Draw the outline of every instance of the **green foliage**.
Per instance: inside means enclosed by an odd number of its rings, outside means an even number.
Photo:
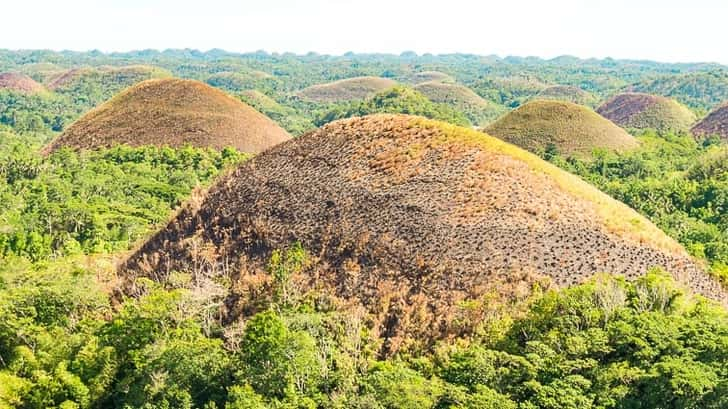
[[[465,115],[444,104],[435,104],[420,93],[410,88],[398,86],[379,93],[370,99],[365,101],[342,104],[325,113],[314,121],[315,126],[320,126],[338,119],[381,113],[404,114],[417,115],[452,123],[458,125],[469,126],[470,122]]]
[[[153,227],[166,221],[173,209],[183,202],[194,188],[207,184],[227,166],[242,160],[244,156],[231,150],[219,152],[188,147],[180,149],[147,147],[133,148],[119,146],[108,150],[78,154],[70,151],[60,151],[43,160],[35,153],[13,151],[9,154],[0,156],[0,196],[0,219],[4,222],[0,233],[0,257],[15,255],[40,260],[65,254],[110,252],[127,249],[137,240],[150,232]]]

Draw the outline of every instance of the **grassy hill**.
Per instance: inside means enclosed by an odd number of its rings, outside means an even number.
[[[46,89],[41,85],[28,76],[23,74],[7,72],[5,73],[0,73],[0,89],[3,89],[28,94],[42,93]]]
[[[638,93],[623,93],[613,97],[598,108],[597,112],[606,118],[625,128],[644,129],[654,129],[661,132],[668,132],[687,133],[697,120],[695,113],[685,106],[672,99],[664,97]]]
[[[654,79],[642,81],[632,86],[630,91],[666,96],[677,100],[691,107],[705,111],[709,111],[728,99],[728,70],[688,73],[677,75],[664,76]]]
[[[722,141],[728,141],[728,101],[711,112],[703,119],[694,126],[691,131],[695,135],[700,138],[715,136],[719,137]]]
[[[249,153],[257,153],[289,138],[288,134],[271,120],[252,108],[216,89],[197,81],[173,79],[147,80],[128,89],[75,122],[46,148],[44,152],[51,152],[64,147],[74,149],[95,149],[123,144],[133,146],[147,145],[181,147],[188,144],[198,147],[209,147],[219,149],[230,147]]]
[[[330,83],[315,85],[300,91],[299,95],[306,100],[322,103],[343,102],[354,100],[361,100],[370,97],[379,92],[397,85],[395,81],[389,79],[369,76],[370,77],[360,77],[345,79]]]
[[[571,155],[588,158],[594,149],[604,149],[612,151],[621,151],[635,148],[639,145],[636,140],[622,129],[589,108],[567,102],[551,100],[535,100],[524,105],[509,113],[485,129],[486,132],[532,152],[542,154],[551,148],[566,156]]]
[[[423,82],[413,88],[434,102],[451,106],[457,110],[465,113],[472,124],[478,126],[485,126],[506,112],[506,108],[484,99],[468,88],[459,84],[436,82]]]
[[[577,87],[561,85],[551,86],[539,92],[534,98],[565,101],[584,106],[595,107],[598,102],[598,97]]]

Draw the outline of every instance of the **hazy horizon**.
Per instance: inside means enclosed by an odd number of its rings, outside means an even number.
[[[552,58],[565,55],[586,59],[648,60],[669,63],[713,63],[728,64],[728,52],[719,43],[724,36],[722,17],[728,14],[728,3],[711,0],[694,0],[686,10],[684,2],[673,0],[636,2],[624,0],[603,1],[557,0],[546,3],[535,0],[525,0],[517,4],[499,1],[483,4],[457,0],[447,2],[421,1],[388,2],[383,0],[372,0],[365,4],[351,1],[315,0],[304,2],[277,0],[247,4],[224,0],[210,0],[201,5],[193,0],[111,0],[102,4],[89,0],[76,0],[60,3],[49,0],[29,0],[5,5],[6,15],[11,16],[0,27],[0,48],[119,52],[149,49],[218,49],[242,53],[263,50],[273,53],[291,52],[297,54],[312,52],[329,55],[341,55],[347,52],[397,54],[407,50],[421,54],[466,54]]]

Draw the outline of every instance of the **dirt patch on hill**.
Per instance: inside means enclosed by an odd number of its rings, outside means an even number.
[[[692,129],[693,134],[700,139],[711,136],[717,136],[724,141],[728,141],[728,102],[727,102],[713,111],[705,118],[696,124]]]
[[[517,297],[535,281],[547,279],[554,285],[567,286],[583,282],[599,272],[610,272],[636,278],[654,266],[663,266],[681,282],[706,296],[726,300],[720,286],[701,270],[678,245],[641,216],[577,178],[512,145],[471,130],[416,117],[377,115],[334,122],[319,130],[280,145],[261,154],[218,182],[206,195],[194,201],[128,259],[119,271],[130,281],[141,274],[162,281],[172,271],[231,276],[236,284],[227,304],[228,317],[253,313],[270,277],[264,268],[272,251],[299,241],[312,257],[309,269],[296,280],[301,289],[314,289],[351,305],[363,306],[371,315],[373,326],[385,340],[385,350],[395,350],[405,339],[434,340],[464,331],[461,317],[474,312],[464,306],[481,303],[495,291]]]

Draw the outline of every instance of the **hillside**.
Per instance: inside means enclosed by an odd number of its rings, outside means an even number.
[[[662,76],[656,79],[644,80],[630,87],[629,91],[660,95],[676,99],[690,107],[708,111],[724,101],[728,100],[728,70],[697,72]]]
[[[198,147],[209,147],[217,149],[232,147],[244,152],[257,153],[290,138],[286,132],[272,121],[252,108],[214,88],[197,81],[172,79],[146,81],[128,89],[78,120],[44,149],[46,153],[65,147],[73,149],[94,149],[122,144],[133,146],[153,145],[178,147],[189,144]]]
[[[713,136],[718,136],[721,140],[728,141],[728,101],[710,113],[702,120],[695,125],[691,130],[694,135],[703,138]]]
[[[370,97],[379,92],[397,85],[395,81],[389,79],[376,77],[357,77],[337,81],[331,83],[315,85],[302,90],[299,94],[303,99],[320,103],[343,102],[363,99]]]
[[[406,82],[414,84],[419,84],[429,82],[453,82],[456,80],[448,74],[442,72],[436,71],[422,71],[413,73],[406,77]]]
[[[27,94],[33,94],[42,92],[45,90],[43,86],[35,81],[33,79],[26,75],[18,73],[7,72],[5,73],[0,73],[0,88]]]
[[[560,288],[584,282],[598,272],[611,272],[635,279],[657,264],[665,267],[682,283],[707,296],[725,301],[726,293],[689,258],[682,248],[640,215],[579,179],[516,147],[475,131],[411,116],[378,115],[338,121],[261,154],[219,181],[207,194],[192,201],[166,227],[138,249],[120,269],[128,280],[140,275],[161,279],[165,271],[182,271],[216,275],[223,271],[234,272],[236,294],[228,298],[228,314],[250,313],[258,303],[251,295],[265,293],[268,261],[272,251],[299,243],[312,258],[305,273],[294,278],[298,290],[314,289],[336,297],[342,305],[360,305],[376,318],[373,326],[387,341],[385,349],[395,349],[403,337],[438,338],[455,332],[459,306],[495,291],[512,296],[529,288],[533,281],[547,279]]]
[[[493,121],[507,111],[506,108],[484,99],[467,87],[458,84],[437,82],[425,82],[415,86],[414,89],[418,91],[434,102],[448,105],[466,114],[473,125],[484,126]]]
[[[696,115],[688,108],[674,100],[664,97],[639,93],[624,93],[615,96],[596,109],[598,113],[620,126],[624,128],[647,129],[654,129],[661,132],[666,132],[670,131],[682,133],[687,133],[692,125],[697,121]]]
[[[562,101],[548,100],[535,100],[524,105],[506,115],[484,130],[488,133],[532,152],[541,154],[547,150],[555,148],[558,152],[566,156],[571,155],[581,157],[588,157],[594,149],[604,149],[612,151],[621,151],[635,148],[639,145],[636,140],[622,129],[590,109],[586,107]]]
[[[220,88],[230,92],[240,92],[246,90],[252,90],[265,83],[273,78],[271,75],[260,71],[247,71],[245,72],[224,72],[214,74],[207,78],[205,82],[212,86]]]
[[[539,93],[533,98],[565,101],[580,105],[594,107],[598,102],[598,98],[594,95],[578,87],[562,85],[557,85],[546,88]]]

